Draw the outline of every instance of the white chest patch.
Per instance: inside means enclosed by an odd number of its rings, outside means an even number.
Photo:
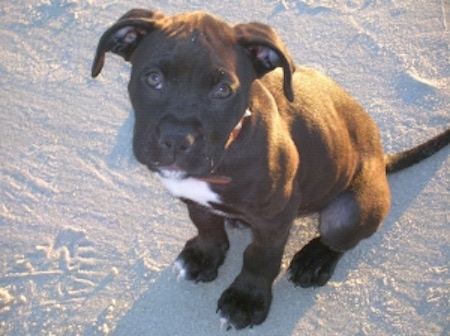
[[[222,203],[219,195],[213,192],[207,182],[197,180],[193,178],[179,179],[175,179],[158,176],[165,186],[174,196],[188,199],[207,207],[211,207],[209,202]]]

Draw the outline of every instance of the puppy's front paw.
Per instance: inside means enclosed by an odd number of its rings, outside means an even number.
[[[315,238],[296,254],[292,260],[289,269],[291,274],[290,279],[296,285],[298,285],[304,288],[310,287],[323,286],[331,277],[338,262],[344,253],[331,250],[320,241],[320,238]]]
[[[222,295],[218,302],[218,307],[217,311],[220,312],[221,318],[221,329],[225,329],[227,330],[233,327],[236,329],[241,329],[246,327],[261,324],[266,319],[270,306],[272,298],[271,290],[262,293],[256,290],[252,290],[250,286],[245,290],[231,286],[222,294]]]
[[[203,282],[209,282],[214,280],[218,274],[218,267],[223,264],[229,246],[227,242],[221,245],[210,245],[208,246],[204,243],[199,242],[197,237],[188,241],[180,254],[174,264],[174,269],[178,274],[178,279],[192,280],[196,282],[202,281]]]

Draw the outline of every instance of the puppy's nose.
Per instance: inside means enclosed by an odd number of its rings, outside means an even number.
[[[203,137],[203,132],[199,123],[194,121],[184,121],[166,120],[165,122],[161,123],[157,130],[158,142],[161,149],[167,153],[175,154],[182,154],[187,153],[198,144]]]
[[[181,135],[177,135],[165,134],[159,138],[159,142],[160,146],[164,149],[168,151],[177,153],[178,152],[186,152],[192,147],[195,142],[195,135],[191,134]]]

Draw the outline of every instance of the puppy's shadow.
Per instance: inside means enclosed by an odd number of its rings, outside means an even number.
[[[413,205],[417,198],[429,184],[431,180],[435,177],[439,168],[443,166],[450,153],[450,148],[445,148],[424,161],[403,171],[388,176],[391,193],[391,208],[387,217],[384,221],[380,230],[363,243],[373,246],[379,246],[385,240],[390,238],[391,231],[395,229],[395,225],[400,221],[402,217]],[[424,212],[429,212],[429,209],[423,209]]]
[[[114,334],[119,335],[214,335],[220,332],[220,325],[219,316],[216,312],[218,299],[221,293],[233,280],[232,275],[238,272],[240,265],[237,261],[237,254],[243,251],[240,243],[246,244],[246,234],[231,242],[232,246],[225,262],[220,269],[218,278],[211,283],[199,283],[183,280],[177,280],[177,276],[174,272],[171,265],[166,268],[144,294],[134,302],[133,306],[118,324]]]
[[[133,306],[119,322],[113,335],[216,335],[221,333],[220,324],[220,316],[216,313],[218,300],[221,294],[231,283],[242,267],[242,257],[245,247],[251,242],[251,234],[249,229],[228,229],[231,246],[225,262],[220,269],[218,278],[210,283],[195,283],[183,280],[178,281],[170,265],[140,298],[136,300]],[[293,309],[289,302],[293,300],[294,287],[292,283],[288,282],[285,276],[281,275],[274,287],[274,297],[271,310],[267,319],[261,326],[257,326],[239,331],[239,335],[274,335],[283,330],[291,330],[297,323],[301,315],[309,310],[310,305],[314,302],[313,296],[306,290],[303,295],[299,292],[294,300],[302,302]]]
[[[402,219],[406,212],[410,211],[418,197],[436,176],[438,170],[445,164],[450,152],[450,148],[444,148],[430,158],[414,166],[397,173],[389,176],[389,182],[391,193],[391,208],[389,213],[383,222],[381,228],[368,239],[361,241],[359,245],[344,255],[343,259],[339,263],[331,280],[340,283],[352,280],[353,276],[358,276],[358,270],[364,268],[384,270],[384,263],[388,260],[395,260],[401,255],[408,252],[404,247],[394,245],[398,235],[415,228],[407,227],[400,227]],[[423,211],[432,215],[431,210],[425,208]],[[385,274],[386,277],[393,277],[392,273]],[[390,291],[389,285],[383,290]],[[383,286],[382,282],[378,282],[378,285]],[[367,284],[370,290],[371,285]],[[339,287],[335,290],[339,291]]]

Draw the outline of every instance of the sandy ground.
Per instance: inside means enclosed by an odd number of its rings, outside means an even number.
[[[184,208],[165,191],[156,179],[134,160],[130,146],[133,118],[126,89],[130,66],[111,54],[99,79],[90,79],[90,68],[98,37],[120,16],[133,7],[154,8],[167,14],[200,9],[216,14],[233,23],[257,20],[273,25],[288,46],[298,63],[314,67],[330,75],[355,96],[379,124],[386,151],[397,151],[422,141],[448,127],[450,123],[450,4],[444,1],[300,0],[220,1],[186,0],[124,1],[65,0],[3,1],[0,5],[0,40],[2,48],[0,59],[0,163],[0,335],[221,335],[216,307],[218,297],[240,270],[242,252],[251,239],[249,231],[229,230],[232,247],[216,281],[206,284],[179,283],[172,271],[172,264],[187,239],[196,233]],[[450,152],[447,148],[420,165],[391,177],[393,207],[381,230],[345,256],[329,284],[319,289],[298,289],[286,279],[285,270],[293,254],[316,235],[316,217],[297,220],[283,260],[283,269],[274,286],[274,301],[268,318],[263,325],[236,333],[245,335],[449,335],[450,259]]]

